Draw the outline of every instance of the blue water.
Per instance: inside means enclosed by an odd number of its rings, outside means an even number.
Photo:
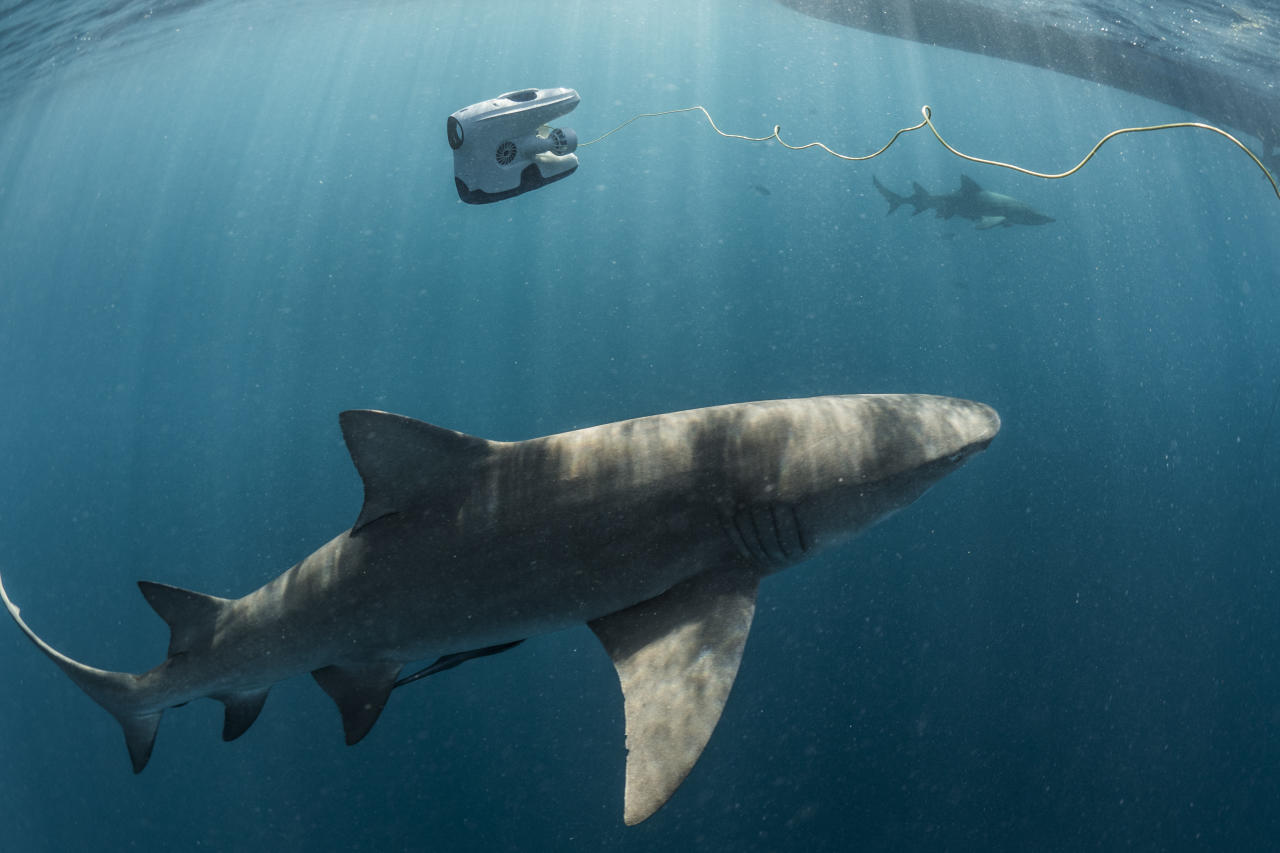
[[[523,86],[574,86],[583,103],[562,122],[589,140],[636,113],[705,104],[725,130],[871,152],[930,103],[940,129],[965,150],[1042,169],[1066,169],[1113,127],[1195,118],[1159,104],[1042,71],[847,30],[768,3],[521,3],[213,4],[144,25],[130,41],[24,79],[0,109],[1,571],[30,625],[62,651],[98,666],[138,672],[162,660],[168,632],[132,585],[141,578],[237,597],[267,581],[353,522],[362,496],[335,419],[342,408],[383,408],[488,438],[519,439],[645,414],[737,401],[831,393],[921,391],[981,399],[999,409],[1005,428],[987,453],[836,555],[767,579],[737,684],[706,753],[665,809],[635,829],[621,825],[624,754],[621,697],[611,663],[586,628],[549,636],[399,690],[368,739],[348,749],[333,705],[308,678],[279,684],[256,725],[236,743],[220,743],[221,705],[199,701],[166,715],[149,768],[132,777],[118,726],[9,626],[0,627],[0,822],[5,850],[669,850],[1266,849],[1280,835],[1280,531],[1280,423],[1269,419],[1280,376],[1280,202],[1253,163],[1219,136],[1188,130],[1121,138],[1072,179],[1050,183],[960,161],[916,133],[870,164],[717,137],[695,113],[648,119],[580,152],[581,169],[555,186],[484,208],[457,201],[444,119],[462,106]],[[974,231],[969,222],[885,213],[871,180],[951,191],[962,173],[1057,218],[1053,225]]]

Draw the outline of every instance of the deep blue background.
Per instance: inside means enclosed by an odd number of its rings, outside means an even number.
[[[5,583],[33,627],[63,651],[98,666],[141,671],[161,660],[167,632],[132,586],[140,577],[236,597],[268,580],[354,521],[362,493],[336,427],[341,408],[380,407],[490,438],[517,439],[645,414],[734,401],[828,393],[907,391],[967,396],[996,406],[1005,428],[987,454],[839,554],[766,581],[741,673],[718,730],[689,779],[660,814],[634,830],[621,826],[624,749],[620,693],[609,660],[586,629],[536,639],[511,652],[400,690],[368,739],[346,749],[332,703],[306,678],[279,685],[254,729],[230,746],[219,742],[221,706],[202,701],[166,715],[148,771],[132,778],[117,725],[11,628],[0,630],[0,818],[6,850],[431,850],[1262,849],[1280,833],[1279,427],[1265,433],[1280,374],[1280,203],[1251,162],[1222,138],[1192,130],[1124,137],[1072,179],[1050,183],[961,162],[918,133],[877,161],[858,164],[717,137],[696,114],[647,119],[590,148],[574,177],[528,196],[478,209],[457,202],[443,122],[454,109],[520,86],[575,86],[583,104],[563,122],[588,140],[638,112],[705,104],[723,128],[869,153],[931,103],[938,126],[962,149],[1043,169],[1066,169],[1113,127],[1190,118],[1164,106],[1048,73],[845,30],[758,0],[740,3],[506,3],[462,2],[222,8],[163,24],[151,43],[53,75],[0,109],[0,542]],[[974,231],[968,222],[885,214],[870,181],[952,190],[962,173],[1058,217],[1052,226]]]

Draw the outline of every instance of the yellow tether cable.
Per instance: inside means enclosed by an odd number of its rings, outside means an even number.
[[[834,157],[847,161],[865,161],[879,156],[889,149],[902,135],[927,126],[941,145],[955,156],[972,162],[1004,168],[1038,178],[1056,180],[1072,176],[1094,157],[1104,144],[1119,135],[1182,128],[1196,128],[1210,131],[1224,137],[1243,151],[1263,173],[1278,199],[1280,199],[1280,187],[1272,174],[1253,151],[1231,134],[1215,126],[1198,122],[1179,122],[1117,129],[1103,136],[1076,166],[1059,173],[1047,173],[1035,171],[1012,164],[965,154],[946,142],[932,121],[932,110],[927,104],[922,107],[922,122],[899,129],[883,147],[871,154],[860,156],[847,155],[836,152],[823,143],[816,141],[801,145],[790,145],[780,138],[780,125],[775,125],[771,134],[763,137],[752,137],[724,132],[716,124],[707,110],[702,105],[637,115],[595,139],[582,143],[579,147],[589,146],[606,138],[639,119],[695,111],[701,112],[716,133],[723,137],[753,142],[764,142],[775,140],[785,148],[798,151],[817,146]]]

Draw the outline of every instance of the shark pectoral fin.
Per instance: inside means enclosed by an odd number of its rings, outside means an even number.
[[[353,534],[372,521],[399,511],[424,495],[446,492],[449,487],[468,482],[467,471],[476,460],[488,454],[494,442],[435,426],[404,416],[369,410],[350,410],[340,413],[340,425],[350,454],[364,485],[365,497],[362,509],[352,529]]]
[[[258,717],[266,700],[270,687],[262,689],[222,695],[213,697],[225,704],[224,725],[222,736],[223,741],[232,741],[244,734]]]
[[[589,623],[616,666],[624,696],[627,755],[624,822],[633,826],[649,817],[664,804],[689,773],[712,734],[735,679],[754,612],[758,577],[737,568],[701,574],[676,586],[660,596]]]
[[[975,230],[987,230],[1002,225],[1006,224],[1006,217],[1000,216],[984,216],[979,220],[975,226]]]
[[[325,692],[335,701],[342,716],[346,745],[354,745],[367,734],[379,717],[402,667],[401,663],[387,662],[377,662],[369,664],[325,667],[312,672],[313,677]]]

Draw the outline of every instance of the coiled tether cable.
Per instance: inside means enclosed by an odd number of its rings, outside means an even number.
[[[640,119],[696,111],[701,112],[714,131],[722,137],[753,142],[776,141],[785,148],[797,151],[816,147],[839,159],[847,161],[866,161],[882,155],[903,135],[927,127],[940,144],[953,155],[971,162],[1004,168],[1033,177],[1052,180],[1067,178],[1082,169],[1108,141],[1122,135],[1185,128],[1204,130],[1220,135],[1231,142],[1250,158],[1266,178],[1278,200],[1280,200],[1280,186],[1269,169],[1251,149],[1230,133],[1215,126],[1199,122],[1176,122],[1116,129],[1103,136],[1075,166],[1063,172],[1051,173],[1036,171],[1006,162],[974,156],[961,152],[945,140],[933,122],[931,106],[922,106],[922,120],[917,124],[899,129],[884,146],[871,154],[856,156],[839,153],[820,141],[815,141],[800,145],[793,145],[783,140],[780,135],[781,125],[774,125],[772,133],[759,137],[728,133],[720,129],[706,108],[696,105],[689,107],[636,115],[609,131],[587,142],[580,143],[579,147],[586,147],[601,141]]]

